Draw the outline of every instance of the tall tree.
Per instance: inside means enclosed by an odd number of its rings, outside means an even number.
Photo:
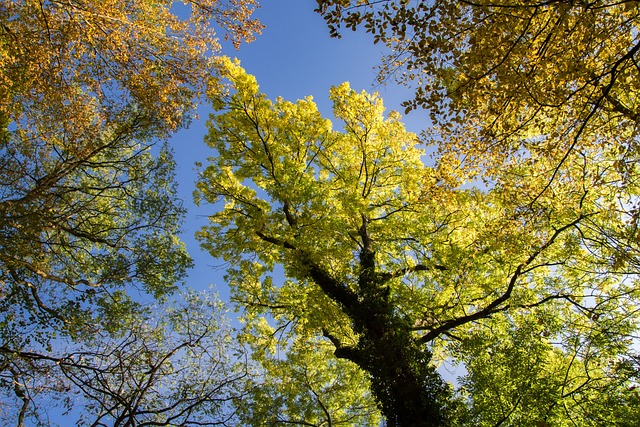
[[[0,366],[4,376],[26,354],[50,355],[53,344],[86,342],[96,333],[115,333],[141,310],[131,296],[161,298],[174,291],[192,262],[177,236],[183,211],[176,197],[171,153],[164,142],[175,129],[186,124],[209,82],[216,82],[214,55],[221,50],[210,23],[212,19],[232,42],[250,41],[261,26],[250,15],[256,6],[254,0],[207,0],[186,2],[182,5],[169,1],[69,1],[1,0],[0,5],[0,348]],[[26,384],[3,382],[7,390],[22,394]]]
[[[200,197],[211,203],[224,202],[199,235],[205,248],[229,262],[228,276],[236,302],[245,308],[252,333],[260,335],[260,324],[272,318],[278,329],[291,328],[287,343],[321,336],[334,347],[335,357],[349,361],[368,374],[372,392],[389,426],[497,425],[508,423],[523,425],[599,425],[598,412],[585,413],[613,390],[629,398],[626,388],[634,378],[620,360],[631,357],[639,307],[635,273],[601,234],[602,229],[625,231],[627,217],[615,208],[623,176],[615,167],[601,168],[587,155],[570,159],[550,184],[544,171],[553,163],[546,156],[533,154],[527,161],[495,172],[496,183],[491,189],[461,189],[457,159],[443,156],[435,167],[426,166],[415,135],[405,131],[397,112],[386,114],[378,96],[353,92],[346,83],[331,90],[330,96],[342,131],[334,131],[309,97],[294,103],[279,99],[273,102],[260,93],[255,79],[234,62],[226,62],[226,72],[235,89],[227,95],[211,97],[220,113],[211,117],[207,142],[217,153],[202,172],[198,187]],[[458,401],[435,370],[437,362],[453,359],[469,369]],[[287,280],[275,283],[273,270],[282,265]],[[637,188],[626,184],[629,196],[637,195]],[[531,200],[546,185],[544,195]],[[261,328],[267,336],[274,330]]]

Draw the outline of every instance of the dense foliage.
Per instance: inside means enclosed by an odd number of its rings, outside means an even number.
[[[517,157],[523,150],[540,149],[560,158],[573,152],[600,150],[618,160],[620,168],[633,170],[637,157],[637,135],[639,110],[640,10],[637,1],[531,1],[509,0],[447,1],[385,0],[380,1],[318,0],[317,11],[322,14],[334,35],[338,35],[342,26],[355,30],[361,26],[377,41],[385,44],[391,49],[381,68],[381,80],[395,79],[415,89],[415,98],[406,102],[407,109],[424,107],[449,136],[443,140],[442,148],[460,155],[471,166],[491,166]]]
[[[203,246],[229,263],[228,277],[234,299],[244,308],[248,340],[259,344],[282,335],[285,348],[320,339],[333,346],[336,357],[353,363],[369,376],[371,391],[389,425],[599,425],[604,422],[625,422],[625,407],[638,399],[631,391],[638,377],[633,345],[637,330],[638,296],[636,261],[637,242],[624,238],[629,225],[620,200],[637,197],[637,187],[614,167],[587,153],[567,159],[550,182],[545,172],[553,160],[533,152],[525,162],[492,171],[496,183],[488,189],[461,185],[462,176],[456,158],[442,156],[435,167],[427,166],[416,136],[405,131],[397,112],[386,113],[379,97],[352,91],[346,83],[330,91],[340,130],[333,130],[331,122],[321,116],[310,97],[293,103],[282,99],[271,101],[258,91],[257,81],[231,60],[225,65],[233,88],[227,96],[212,95],[212,104],[222,111],[211,117],[207,141],[216,152],[200,175],[199,193],[207,202],[224,202],[200,234]],[[467,370],[455,395],[433,369],[445,360],[464,364]],[[275,281],[277,269],[283,268],[287,280]]]
[[[177,236],[183,211],[176,194],[171,153],[164,142],[172,132],[185,125],[210,81],[217,79],[212,54],[220,51],[210,21],[214,20],[232,42],[249,41],[261,27],[250,15],[256,4],[251,0],[209,1],[187,1],[178,17],[173,1],[63,1],[1,0],[0,5],[0,387],[8,399],[1,404],[22,409],[8,412],[20,425],[29,416],[34,423],[48,424],[36,399],[48,377],[37,379],[40,361],[63,358],[58,351],[68,345],[71,352],[88,351],[95,345],[103,352],[103,344],[94,340],[125,331],[142,312],[140,299],[160,299],[175,291],[192,261]]]

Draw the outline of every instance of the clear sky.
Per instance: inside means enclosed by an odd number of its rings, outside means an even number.
[[[228,44],[224,46],[223,54],[239,58],[243,67],[257,78],[260,88],[269,98],[274,99],[279,96],[292,101],[311,95],[325,117],[332,119],[331,107],[328,97],[329,88],[348,80],[354,90],[379,91],[388,109],[402,110],[400,102],[410,97],[410,92],[406,89],[393,84],[384,87],[376,86],[376,66],[380,61],[383,47],[372,43],[372,38],[362,31],[354,32],[348,30],[341,39],[332,39],[322,17],[313,11],[317,3],[313,0],[264,0],[256,15],[266,27],[253,43],[244,45],[237,52]],[[202,141],[206,131],[205,123],[210,111],[204,104],[199,110],[200,120],[194,120],[189,129],[182,131],[171,140],[175,153],[180,194],[188,211],[184,227],[183,238],[195,263],[188,280],[188,285],[197,289],[205,289],[212,283],[224,299],[228,294],[223,278],[224,270],[220,268],[221,262],[200,249],[192,235],[206,222],[205,216],[213,212],[213,206],[194,207],[192,195],[196,178],[194,167],[196,161],[203,162],[212,152]],[[405,120],[408,129],[418,133],[427,121],[427,115],[423,110],[411,113]]]

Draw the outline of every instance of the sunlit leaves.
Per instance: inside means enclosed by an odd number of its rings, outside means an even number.
[[[189,112],[192,103],[203,91],[212,69],[210,53],[220,50],[210,20],[217,22],[224,34],[236,44],[242,41],[250,41],[261,27],[250,15],[256,6],[253,1],[227,1],[205,0],[173,5],[173,2],[157,1],[128,2],[117,0],[98,2],[41,2],[23,0],[3,2],[2,12],[2,56],[3,84],[0,90],[0,112],[33,133],[43,111],[50,111],[52,117],[64,117],[67,128],[81,130],[93,120],[113,122],[125,119],[131,107],[153,117],[158,131],[176,128]]]
[[[289,348],[278,348],[285,342],[281,334],[272,330],[270,334],[256,331],[245,336],[252,348],[255,361],[251,364],[255,370],[254,374],[246,384],[247,396],[238,406],[238,414],[244,425],[254,426],[259,425],[282,426],[286,425],[347,426],[362,426],[379,425],[380,416],[375,402],[368,391],[369,384],[363,372],[351,362],[333,358],[333,347],[325,341],[311,338],[307,340],[296,339]]]
[[[273,358],[278,336],[291,357],[307,343],[321,336],[335,348],[335,355],[355,362],[370,375],[373,395],[379,400],[393,394],[392,378],[384,373],[386,366],[406,366],[383,357],[390,354],[420,371],[421,378],[428,378],[428,363],[455,359],[469,368],[458,395],[470,403],[465,411],[451,400],[438,400],[452,421],[469,417],[470,423],[543,422],[571,423],[583,415],[585,427],[598,421],[581,408],[614,390],[622,402],[632,398],[624,389],[634,382],[633,375],[618,375],[610,368],[633,352],[638,310],[637,272],[630,268],[636,244],[625,235],[630,217],[626,203],[638,193],[633,179],[626,180],[604,151],[578,151],[558,165],[555,157],[536,144],[516,162],[494,169],[482,188],[473,188],[455,156],[441,156],[434,167],[426,166],[416,136],[404,130],[398,113],[386,113],[378,96],[352,91],[346,83],[330,91],[340,131],[320,116],[310,98],[293,103],[280,99],[272,101],[259,92],[255,79],[230,60],[224,63],[232,90],[212,100],[219,111],[211,117],[207,142],[216,152],[202,172],[197,191],[201,200],[221,203],[199,235],[204,247],[229,262],[228,277],[235,301],[243,308],[247,340],[257,348],[256,357],[275,378],[302,361]],[[248,413],[267,418],[269,404],[257,404]],[[396,404],[394,400],[381,410],[389,418]],[[282,412],[295,413],[296,407],[282,403]],[[280,283],[275,280],[281,268],[288,279]],[[307,393],[301,389],[287,391],[273,389],[273,393]],[[388,360],[388,365],[369,361]]]
[[[415,89],[415,98],[406,102],[407,109],[422,107],[427,108],[440,129],[443,150],[460,156],[469,168],[491,176],[505,162],[518,161],[523,152],[542,150],[559,165],[569,153],[595,150],[617,160],[636,162],[638,117],[638,63],[640,44],[638,29],[640,18],[636,1],[579,3],[562,2],[479,1],[475,2],[369,1],[318,1],[317,11],[323,15],[334,35],[338,34],[341,24],[354,29],[361,26],[377,40],[384,42],[391,50],[381,66],[381,79],[394,78]]]

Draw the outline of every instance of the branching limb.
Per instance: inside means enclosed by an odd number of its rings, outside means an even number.
[[[22,402],[18,415],[17,424],[18,427],[24,427],[24,422],[28,408],[31,402],[31,400],[26,391],[24,385],[20,383],[19,378],[19,374],[14,368],[10,367],[9,370],[13,377],[14,393]]]
[[[362,355],[360,351],[356,348],[352,346],[345,346],[340,340],[325,329],[323,329],[322,332],[323,336],[329,339],[335,348],[334,355],[338,358],[343,358],[351,361],[357,364],[362,360]]]
[[[573,221],[557,229],[547,242],[541,246],[534,252],[522,264],[518,265],[511,277],[505,291],[498,297],[481,310],[478,310],[468,315],[448,320],[436,328],[431,330],[419,339],[420,342],[425,343],[432,341],[440,335],[457,327],[480,319],[488,317],[495,313],[508,309],[508,306],[503,306],[503,303],[509,299],[518,280],[527,271],[526,267],[533,263],[538,256],[545,250],[550,247],[561,234],[568,229],[577,225],[580,221],[587,216],[581,215]]]
[[[39,309],[54,318],[68,325],[69,321],[63,317],[55,310],[51,308],[44,303],[40,297],[36,286],[32,283],[28,281],[21,279],[18,275],[14,270],[10,270],[9,272],[13,280],[17,283],[21,284],[29,289],[31,295]]]
[[[299,259],[303,265],[309,278],[313,280],[323,291],[325,294],[335,302],[343,306],[347,312],[352,312],[358,305],[358,298],[356,293],[351,290],[348,286],[335,278],[324,269],[311,260],[308,254],[298,250],[296,246],[284,240],[267,235],[261,232],[256,232],[256,235],[263,240],[286,249],[297,251],[299,255]]]

